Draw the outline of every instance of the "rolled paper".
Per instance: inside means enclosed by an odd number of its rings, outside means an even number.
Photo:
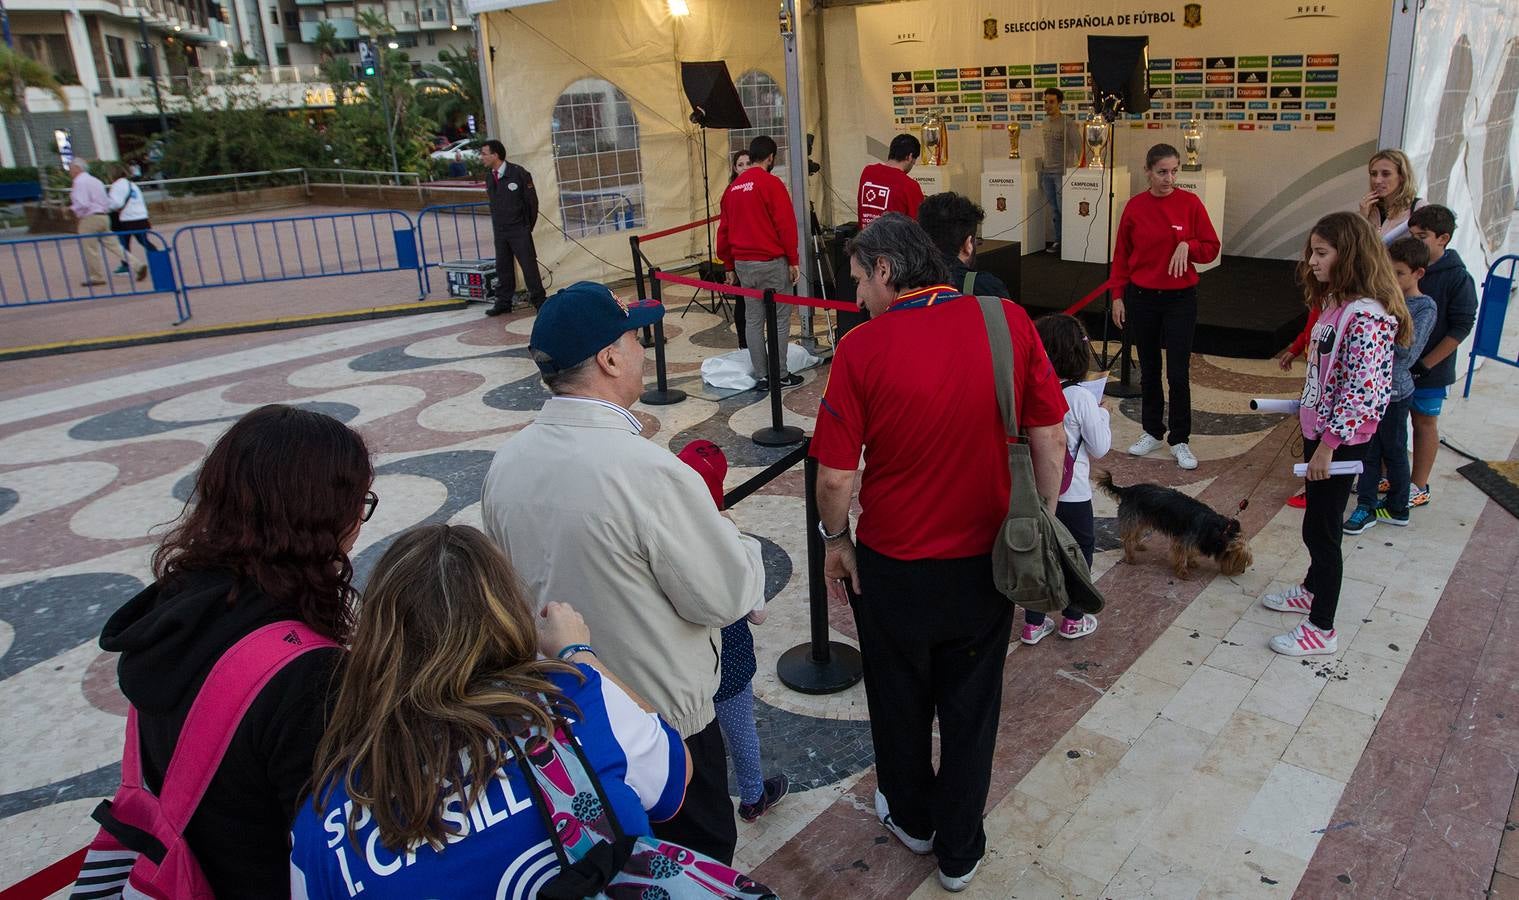
[[[1295,399],[1291,400],[1258,398],[1250,401],[1249,405],[1251,410],[1264,413],[1296,414],[1300,408],[1300,401]]]
[[[1330,476],[1354,474],[1362,473],[1364,467],[1362,461],[1332,461],[1329,467]],[[1308,467],[1306,463],[1299,463],[1294,465],[1293,470],[1296,477],[1306,477]]]

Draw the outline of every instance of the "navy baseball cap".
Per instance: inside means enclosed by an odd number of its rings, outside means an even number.
[[[531,334],[529,347],[542,374],[551,375],[570,369],[619,339],[623,333],[650,325],[662,318],[665,309],[662,304],[645,300],[624,304],[604,286],[595,282],[583,281],[568,286],[547,298],[538,313]]]

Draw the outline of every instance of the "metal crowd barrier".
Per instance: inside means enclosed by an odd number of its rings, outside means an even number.
[[[494,240],[488,201],[427,206],[418,213],[416,223],[424,288],[430,294],[430,270],[450,259],[495,259]],[[451,231],[453,239],[452,245],[447,243],[446,237]],[[443,219],[446,215],[449,221],[446,225]]]
[[[1519,267],[1519,256],[1509,254],[1500,257],[1491,265],[1483,282],[1478,315],[1465,380],[1463,398],[1469,397],[1477,358],[1482,357],[1511,366],[1519,367],[1519,358],[1509,359],[1502,355],[1500,347],[1506,314]],[[1499,266],[1506,266],[1506,274],[1499,275]]]
[[[191,316],[189,302],[177,285],[173,254],[168,241],[157,231],[132,232],[145,237],[151,245],[146,254],[148,278],[138,281],[135,271],[119,272],[115,269],[120,259],[107,250],[107,242],[119,246],[117,232],[24,238],[0,242],[0,306],[5,308],[168,293],[174,296],[177,325]],[[88,257],[98,253],[100,268],[106,280],[104,284],[89,285]],[[133,250],[141,259],[142,249],[134,240]]]
[[[402,271],[416,271],[420,301],[427,296],[418,255],[413,221],[406,213],[394,209],[358,212],[216,223],[185,226],[176,231],[171,244],[182,291],[186,297],[191,289],[237,286],[314,278]]]

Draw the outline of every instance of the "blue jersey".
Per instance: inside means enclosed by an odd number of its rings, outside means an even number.
[[[334,787],[318,812],[308,798],[300,807],[292,830],[291,889],[293,899],[316,898],[531,898],[559,870],[559,863],[529,789],[509,751],[503,747],[503,762],[474,805],[466,805],[467,791],[454,790],[443,799],[442,819],[454,831],[440,851],[425,845],[398,852],[382,845],[373,817],[360,807],[352,837],[345,826],[353,803],[341,784]],[[553,679],[582,714],[570,723],[624,830],[631,835],[650,835],[650,822],[672,818],[683,800],[686,781],[686,755],[678,734],[655,715],[641,710],[624,691],[589,667],[580,666],[585,682],[560,674]]]

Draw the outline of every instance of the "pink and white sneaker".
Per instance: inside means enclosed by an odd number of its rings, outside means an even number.
[[[1090,614],[1085,614],[1079,619],[1069,619],[1062,617],[1060,629],[1061,638],[1076,639],[1092,634],[1097,629],[1098,623],[1096,617]]]
[[[1311,611],[1313,595],[1301,585],[1296,585],[1283,591],[1262,597],[1262,606],[1275,611],[1307,615]]]
[[[1268,644],[1271,650],[1282,655],[1297,657],[1316,655],[1331,655],[1337,652],[1337,632],[1333,629],[1326,632],[1319,629],[1305,620],[1291,631],[1271,638]]]
[[[1036,625],[1025,623],[1022,628],[1021,643],[1029,645],[1035,645],[1045,637],[1054,632],[1055,628],[1053,620],[1047,616],[1040,624]]]

